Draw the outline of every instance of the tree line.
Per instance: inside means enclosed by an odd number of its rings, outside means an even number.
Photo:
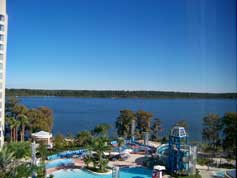
[[[206,149],[206,151],[212,152],[213,154],[219,152],[225,153],[227,157],[232,158],[236,158],[237,148],[237,113],[235,112],[229,112],[224,114],[224,116],[220,116],[216,114],[209,114],[205,117],[203,119],[203,129],[202,134],[203,142],[207,144]]]
[[[155,91],[136,91],[114,90],[52,90],[30,89],[6,89],[6,95],[9,96],[51,96],[72,97],[78,97],[99,98],[208,98],[219,98],[236,99],[237,97],[237,93],[204,93],[182,92],[177,92]]]

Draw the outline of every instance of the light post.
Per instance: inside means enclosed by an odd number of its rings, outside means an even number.
[[[132,138],[132,142],[136,141],[135,140],[135,135],[134,137],[135,133],[135,120],[133,118],[132,123],[131,132]]]
[[[31,144],[32,156],[32,164],[35,165],[36,165],[36,160],[37,162],[36,155],[36,145],[35,141]]]

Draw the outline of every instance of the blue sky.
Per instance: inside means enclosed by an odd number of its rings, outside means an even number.
[[[209,92],[236,92],[236,4],[235,0],[148,0],[8,0],[9,29],[8,36],[7,88],[72,89],[86,89],[151,90]]]

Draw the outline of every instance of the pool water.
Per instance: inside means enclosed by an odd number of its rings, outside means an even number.
[[[58,167],[62,166],[66,166],[72,164],[74,164],[74,161],[71,159],[61,159],[53,161],[47,163],[46,165],[46,169]]]
[[[225,172],[223,171],[218,171],[220,172],[216,172],[216,175],[219,177],[223,177],[224,178],[225,176]]]
[[[104,175],[96,175],[88,172],[84,170],[78,169],[66,169],[68,170],[63,170],[57,171],[53,173],[54,178],[111,178],[112,176],[112,174]],[[151,178],[152,174],[152,171],[148,169],[142,168],[124,168],[120,169],[120,178]]]
[[[126,145],[123,145],[120,149],[121,149],[121,153],[122,152],[127,149],[132,149],[134,153],[135,152],[138,152],[145,151],[145,147],[141,146],[136,145],[138,146],[136,148],[130,145],[124,144]],[[119,148],[120,147],[114,147],[113,150],[115,152],[119,152]]]

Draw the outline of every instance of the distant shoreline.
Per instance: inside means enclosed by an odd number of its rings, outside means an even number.
[[[187,92],[153,91],[136,91],[114,90],[57,90],[25,89],[6,89],[6,96],[10,96],[27,97],[31,96],[32,97],[67,97],[88,98],[110,98],[114,99],[119,98],[132,98],[136,99],[137,98],[158,99],[174,99],[178,98],[191,99],[237,99],[237,93],[201,93]]]

